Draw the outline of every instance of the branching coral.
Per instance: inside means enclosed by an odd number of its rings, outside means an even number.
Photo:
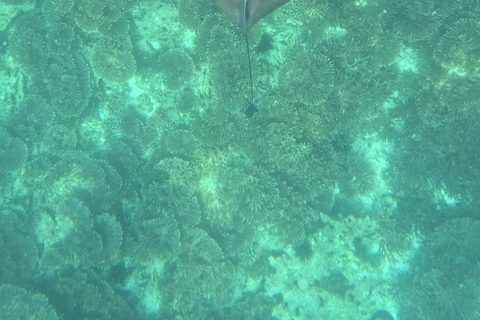
[[[361,154],[353,153],[347,159],[344,165],[345,165],[346,171],[342,178],[339,182],[339,186],[341,193],[349,197],[362,196],[368,195],[372,193],[375,187],[376,177],[372,167],[362,156]]]
[[[105,193],[102,197],[94,198],[91,204],[95,210],[104,211],[109,210],[115,202],[119,200],[121,194],[125,187],[124,182],[121,176],[118,172],[116,168],[113,167],[105,161],[101,160],[97,162],[105,174],[105,184],[107,187]]]
[[[475,103],[469,104],[469,99],[478,97],[479,91],[475,88],[479,85],[473,82],[465,87],[458,87],[454,90],[463,94],[461,95],[446,91],[445,99],[453,101],[451,107],[458,107],[459,114],[445,112],[448,108],[439,104],[419,106],[419,108],[431,108],[430,111],[424,109],[420,114],[428,120],[421,122],[412,122],[423,118],[416,116],[409,125],[412,127],[415,138],[406,140],[403,151],[398,158],[392,159],[391,163],[394,170],[391,178],[398,177],[394,182],[399,185],[405,181],[405,186],[423,191],[436,192],[442,190],[452,197],[468,197],[472,192],[470,184],[477,179],[474,169],[478,164],[478,150],[470,147],[478,143],[478,135],[472,134],[478,130],[477,117],[467,110],[475,105]],[[438,96],[433,95],[433,102],[438,101]],[[435,127],[430,126],[442,121],[443,123]],[[462,98],[464,92],[471,92]],[[460,115],[462,119],[454,119]],[[461,81],[469,82],[468,78]],[[457,128],[464,128],[460,132]]]
[[[203,218],[209,222],[207,223],[216,229],[223,230],[234,228],[236,214],[232,207],[231,186],[230,174],[234,167],[232,160],[233,155],[226,149],[218,149],[214,150],[205,150],[200,156],[198,168],[198,180],[197,184],[198,194],[198,198]]]
[[[27,158],[28,153],[27,147],[24,142],[17,138],[11,136],[4,130],[0,127],[0,172],[15,170],[22,168]]]
[[[260,129],[265,126],[262,124],[279,123],[287,125],[293,129],[298,122],[300,113],[297,107],[293,104],[289,102],[286,98],[277,95],[273,96],[269,96],[262,101],[261,104],[263,106],[254,117],[255,124],[259,124],[254,128]]]
[[[478,303],[480,296],[480,291],[478,288],[478,281],[472,280],[463,281],[460,283],[455,282],[447,275],[439,271],[434,269],[420,277],[418,285],[421,286],[421,291],[424,295],[423,313],[427,314],[429,319],[437,319],[441,318],[447,320],[468,320],[477,318],[480,314]]]
[[[392,31],[383,31],[383,30],[375,35],[370,39],[373,50],[375,57],[375,61],[380,65],[389,65],[395,62],[399,56],[403,47],[400,36]]]
[[[332,64],[327,57],[310,50],[301,50],[294,54],[282,68],[279,78],[279,86],[280,92],[287,97],[293,102],[299,101],[309,106],[315,106],[321,103],[327,99],[333,88],[334,74],[334,69]]]
[[[453,275],[461,278],[470,274],[476,276],[474,269],[479,267],[477,263],[480,259],[480,250],[477,245],[480,240],[480,234],[477,232],[480,227],[480,221],[474,220],[470,218],[464,218],[446,222],[435,229],[435,231],[428,240],[424,260],[425,268],[436,268],[446,274]],[[438,260],[443,263],[438,264]]]
[[[50,127],[49,134],[45,138],[42,143],[42,148],[45,152],[59,156],[63,155],[66,152],[75,148],[77,143],[77,139],[76,135],[74,131],[70,130],[63,126],[58,124],[55,124]]]
[[[104,214],[94,217],[94,227],[95,231],[99,234],[101,238],[102,250],[102,257],[97,263],[104,266],[110,266],[118,262],[120,250],[122,244],[123,238],[123,234],[121,226],[118,222],[114,216],[104,213]]]
[[[285,215],[276,220],[275,226],[276,230],[275,230],[277,235],[282,242],[288,245],[298,246],[302,244],[306,237],[305,232],[304,221],[295,217],[289,217]]]
[[[135,249],[134,255],[142,260],[148,261],[158,259],[175,259],[179,253],[180,245],[180,232],[178,224],[172,212],[165,212],[151,205],[143,207],[143,210],[154,212],[154,216],[137,219],[135,230],[137,240],[139,249]]]
[[[42,98],[35,95],[29,95],[21,102],[17,110],[11,116],[8,122],[8,130],[14,135],[30,144],[38,143],[42,141],[49,131],[54,119],[54,113],[49,106]]]
[[[47,289],[50,300],[57,310],[57,312],[70,319],[79,318],[85,319],[92,318],[127,320],[135,317],[133,313],[121,295],[115,292],[114,289],[91,269],[72,268],[71,266],[63,265],[57,265],[58,270],[43,273],[36,279],[39,287]]]
[[[0,318],[5,319],[25,319],[48,320],[55,320],[59,319],[54,308],[49,303],[48,299],[43,294],[36,294],[28,291],[23,288],[6,284],[0,286]]]
[[[31,227],[29,221],[23,221],[22,216],[26,216],[26,212],[17,212],[3,208],[0,217],[0,228],[2,232],[0,236],[0,258],[2,262],[0,265],[0,282],[5,283],[17,284],[28,283],[34,274],[34,269],[38,260],[38,253],[37,248],[30,231]]]
[[[173,206],[180,203],[187,197],[192,197],[194,190],[192,185],[194,177],[194,172],[189,162],[176,158],[168,158],[162,160],[155,166],[154,171],[149,173],[150,176],[143,186],[145,193],[162,201]]]
[[[178,6],[179,21],[185,26],[191,29],[198,29],[200,26],[205,16],[210,12],[211,8],[208,3],[199,1],[191,0],[184,1],[179,1]]]
[[[173,208],[170,208],[175,215],[175,217],[179,224],[184,228],[189,228],[198,226],[202,217],[201,216],[202,212],[201,211],[199,202],[196,195],[192,197],[187,198],[178,205]]]
[[[232,293],[226,290],[229,289],[232,280],[233,270],[231,264],[224,260],[224,255],[221,248],[218,245],[206,232],[200,229],[193,229],[187,231],[182,238],[182,245],[177,264],[177,268],[174,275],[174,279],[178,289],[176,294],[180,294],[193,290],[207,299],[220,305],[227,302]],[[190,308],[181,311],[192,312],[196,304],[201,305],[202,301],[195,300],[190,302]]]
[[[373,115],[379,115],[378,107],[384,105],[392,95],[398,87],[399,83],[399,70],[397,64],[393,64],[391,65],[379,68],[372,72],[366,83],[359,86],[360,89],[364,84],[365,92],[368,97],[362,104],[363,108],[357,111],[364,113],[369,112]]]
[[[435,88],[425,86],[416,97],[414,103],[418,113],[424,122],[433,127],[437,127],[454,120],[459,120],[469,116],[471,111],[475,106],[480,96],[480,86],[477,81],[467,77],[453,77],[448,79],[450,80],[437,85]]]
[[[14,30],[9,38],[9,51],[16,61],[27,74],[33,75],[37,75],[41,73],[47,65],[47,62],[49,54],[44,34],[45,25],[43,21],[39,16],[31,14],[26,14],[15,21]]]
[[[79,201],[72,198],[68,198],[55,207],[54,220],[46,218],[43,225],[37,228],[37,238],[48,245],[41,259],[41,266],[47,270],[62,268],[66,265],[70,265],[74,267],[90,268],[94,265],[100,265],[105,262],[105,256],[102,257],[102,241],[100,235],[95,231],[90,211]]]
[[[335,230],[341,231],[345,215],[353,214],[360,228],[368,218],[359,197],[378,191],[374,209],[394,200],[397,212],[378,228],[354,239],[375,236],[375,260],[382,255],[392,260],[411,251],[410,231],[414,225],[425,237],[417,251],[404,303],[424,311],[423,319],[478,319],[478,267],[476,220],[448,221],[449,227],[441,225],[443,218],[461,215],[478,201],[477,186],[479,161],[478,113],[478,64],[470,48],[478,32],[476,0],[457,1],[428,3],[342,0],[301,0],[284,22],[295,27],[280,26],[274,18],[262,25],[268,29],[260,38],[260,28],[249,35],[256,105],[245,108],[250,82],[244,35],[221,13],[211,13],[213,6],[204,2],[171,0],[167,3],[151,0],[146,4],[133,0],[36,0],[32,11],[18,14],[0,35],[0,52],[9,52],[11,59],[3,59],[0,66],[7,80],[5,94],[0,94],[0,109],[7,111],[0,133],[0,175],[4,178],[0,223],[0,280],[44,291],[59,313],[69,319],[141,319],[145,318],[226,319],[270,319],[283,297],[267,297],[276,289],[273,274],[287,270],[281,265],[293,259],[311,266],[322,254],[321,246],[332,242],[324,220],[337,217]],[[378,176],[361,156],[352,152],[355,137],[376,133],[389,121],[397,123],[387,175]],[[341,303],[356,305],[354,299],[342,299],[351,288],[341,273],[330,276],[305,289],[323,290]],[[190,30],[164,29],[164,37],[153,36],[146,20],[156,21],[149,9],[160,10],[171,20],[176,17]],[[400,70],[409,50],[418,54],[418,73]],[[158,75],[150,73],[134,78],[137,62],[146,68],[150,62],[159,62]],[[156,314],[132,314],[122,297],[135,309],[153,302]],[[382,198],[375,182],[382,178],[393,193]],[[303,307],[294,308],[288,295],[284,310],[298,309],[285,317],[302,317]],[[29,203],[28,212],[8,210],[10,203]],[[447,195],[456,199],[458,207],[445,211]],[[362,302],[358,314],[372,315],[371,305]],[[354,255],[361,256],[362,245],[353,240]],[[362,263],[354,266],[375,272],[375,266]],[[163,88],[152,86],[152,77],[160,79]],[[16,216],[29,217],[27,228]],[[454,12],[454,4],[462,8],[471,12]],[[342,265],[347,276],[349,264]]]
[[[301,11],[304,14],[309,18],[314,19],[322,19],[324,18],[327,11],[328,5],[328,1],[324,0],[300,0],[297,4],[302,8]]]
[[[67,196],[73,196],[78,198],[85,202],[92,210],[97,210],[102,211],[107,209],[111,203],[119,184],[113,181],[119,180],[114,178],[115,174],[113,171],[103,168],[101,163],[94,160],[82,152],[74,151],[68,151],[62,157],[54,166],[46,180],[49,190],[50,199],[58,199]],[[107,181],[107,177],[113,178]],[[107,176],[107,172],[112,175]]]
[[[240,209],[240,215],[252,221],[252,223],[258,223],[268,218],[268,212],[274,209],[275,205],[279,200],[279,192],[277,182],[264,170],[249,163],[244,163],[232,171],[232,182],[231,184],[233,188],[232,192],[235,197],[236,206]]]
[[[148,137],[148,130],[144,127],[146,127],[146,118],[140,111],[137,105],[129,105],[124,111],[121,117],[120,123],[120,127],[123,135],[130,137],[138,141],[144,141],[144,139]]]
[[[410,236],[406,233],[410,230],[403,230],[399,225],[395,219],[395,217],[390,214],[383,214],[378,221],[379,227],[376,233],[379,237],[379,253],[386,258],[392,262],[396,262],[398,258],[403,258],[406,253],[408,253],[412,246]]]
[[[115,168],[125,182],[130,182],[135,179],[136,171],[139,165],[139,158],[135,152],[134,148],[131,145],[121,141],[114,141],[113,143],[109,144],[107,154],[107,160],[109,164]]]
[[[229,27],[230,23],[228,19],[225,15],[218,13],[214,14],[210,14],[205,16],[201,25],[197,32],[197,36],[195,40],[194,47],[194,52],[196,56],[203,60],[207,59],[209,55],[209,51],[208,49],[211,37],[211,33],[213,28],[224,27],[224,28]]]
[[[42,4],[42,12],[47,21],[52,25],[59,21],[70,13],[71,13],[74,5],[74,0],[45,0]]]
[[[193,75],[193,70],[194,66],[191,58],[186,52],[178,50],[171,50],[159,57],[159,64],[163,74],[166,87],[172,91],[179,91],[185,88],[189,83]]]
[[[405,146],[401,146],[399,156],[391,160],[392,173],[391,177],[398,186],[402,186],[408,189],[412,188],[417,190],[417,192],[423,192],[440,187],[437,179],[431,179],[436,177],[435,172],[436,167],[435,164],[436,159],[432,151],[427,152],[425,148],[427,146],[417,141],[410,141]]]
[[[181,112],[185,113],[194,111],[198,107],[198,103],[199,99],[198,98],[190,88],[185,88],[180,94],[178,99],[175,104],[176,108],[177,109]]]
[[[454,71],[461,74],[466,73],[472,75],[478,75],[480,70],[480,63],[478,60],[478,52],[480,52],[480,22],[473,19],[461,19],[447,29],[446,33],[442,37],[435,49],[434,54],[435,59],[445,68],[449,71]]]
[[[85,31],[94,31],[102,24],[104,20],[103,13],[108,2],[91,0],[85,1],[75,1],[75,18],[77,25]]]
[[[480,237],[477,231],[480,227],[480,222],[469,218],[447,221],[438,227],[426,241],[423,251],[419,256],[418,263],[412,271],[407,284],[403,283],[402,305],[412,305],[414,310],[420,310],[425,319],[432,320],[441,318],[448,320],[452,319],[466,320],[477,318],[480,314],[478,302],[480,295],[478,276],[480,269],[478,262],[480,258],[480,251],[478,244]]]
[[[40,156],[36,156],[31,159],[26,163],[25,168],[25,175],[30,179],[26,180],[33,185],[38,181],[43,180],[49,173],[52,167],[52,164],[46,156],[42,155]]]
[[[91,94],[92,88],[91,88],[89,67],[82,55],[74,54],[75,55],[53,56],[48,69],[46,69],[41,78],[36,78],[29,84],[29,88],[47,101],[56,112],[56,114],[64,118],[69,118],[78,116],[87,108]]]
[[[266,135],[258,141],[268,155],[268,159],[272,162],[275,167],[282,171],[289,172],[297,170],[305,161],[311,157],[312,147],[309,143],[299,141],[299,137],[296,137],[292,131],[286,125],[274,123],[269,125]]]
[[[372,46],[372,42],[381,41],[385,45],[385,39],[381,40],[379,36],[373,36],[369,39],[360,35],[352,34],[341,40],[335,39],[325,42],[325,48],[318,48],[326,51],[335,67],[335,83],[332,94],[325,105],[321,110],[328,119],[343,118],[347,121],[355,121],[354,119],[368,113],[378,112],[376,108],[384,104],[397,87],[396,82],[399,77],[399,73],[396,64],[387,64],[385,59],[394,59],[381,55],[389,53],[380,53],[387,48],[382,48],[382,43],[378,43],[379,52],[375,53],[377,43]],[[398,55],[398,51],[392,55]],[[394,52],[399,49],[393,48]]]
[[[204,231],[200,229],[189,230],[185,239],[182,239],[182,254],[180,255],[180,259],[176,276],[176,281],[187,280],[194,280],[199,278],[203,274],[207,275],[208,272],[211,276],[215,276],[215,269],[221,264],[224,257],[222,250],[214,240]]]
[[[108,0],[104,1],[88,0],[84,0],[80,1],[78,0],[75,3],[74,14],[77,25],[85,31],[94,31],[100,29],[106,25],[107,25],[106,29],[111,29],[109,25],[114,23],[123,18],[126,8],[126,1],[122,0]]]
[[[115,20],[108,20],[104,23],[98,28],[99,32],[103,34],[104,36],[109,38],[116,39],[127,36],[129,31],[131,22],[125,15],[122,15]]]
[[[329,40],[325,42],[324,47],[318,49],[328,56],[331,60],[335,68],[335,86],[337,86],[338,80],[347,81],[347,78],[357,81],[364,81],[368,79],[368,75],[376,70],[378,62],[373,62],[373,54],[372,49],[366,39],[355,34],[351,34],[339,39],[335,38]]]
[[[210,77],[213,85],[212,89],[216,92],[216,99],[222,103],[223,107],[235,111],[242,108],[245,103],[245,97],[249,83],[249,68],[243,37],[241,37],[230,28],[217,24],[210,31],[207,48],[208,54],[208,60],[211,68]],[[250,54],[250,61],[253,77],[255,77],[257,66],[257,61],[256,56],[253,51]],[[222,42],[222,46],[217,45]]]
[[[262,124],[263,128],[253,136],[254,148],[250,147],[253,159],[260,162],[269,171],[273,173],[278,180],[279,186],[282,180],[291,189],[287,192],[289,201],[295,202],[299,201],[304,203],[313,199],[317,196],[316,191],[319,185],[325,185],[327,177],[332,175],[332,166],[335,171],[335,165],[332,161],[330,153],[333,151],[328,148],[327,141],[318,142],[320,138],[312,139],[309,135],[316,136],[310,130],[319,128],[311,124],[317,124],[316,119],[311,122],[306,119],[305,123],[302,118],[297,123],[291,124],[278,123]],[[308,118],[308,112],[305,117]]]
[[[60,54],[65,54],[70,53],[72,48],[72,44],[75,39],[74,23],[70,22],[57,22],[53,27],[49,28],[47,35],[47,44],[50,51]]]
[[[101,40],[93,47],[93,54],[90,61],[95,73],[109,83],[122,83],[127,81],[134,76],[136,69],[136,62],[132,52],[132,46],[127,35],[114,40]]]
[[[437,31],[441,21],[439,15],[435,13],[437,8],[434,2],[420,2],[412,0],[406,0],[408,1],[396,2],[391,2],[387,8],[389,23],[393,24],[395,30],[404,35],[408,41],[416,41],[425,40]]]
[[[412,319],[419,320],[434,320],[439,318],[447,320],[465,320],[476,319],[479,314],[477,301],[479,296],[478,285],[477,281],[470,280],[460,283],[451,280],[449,277],[438,270],[434,269],[418,276],[413,286],[408,287],[410,294],[406,300],[402,300],[403,307],[399,311],[399,319],[404,320]]]
[[[234,113],[223,109],[219,106],[216,107],[218,108],[205,111],[202,115],[195,120],[192,125],[194,134],[204,145],[216,148],[227,146],[237,141],[240,141],[246,135],[247,125],[245,116],[239,113]]]
[[[184,159],[190,159],[199,147],[200,143],[192,133],[191,131],[187,130],[176,130],[171,132],[167,132],[164,138],[166,148],[169,154],[176,157]]]

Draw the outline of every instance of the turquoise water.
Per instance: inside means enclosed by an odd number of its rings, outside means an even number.
[[[480,319],[480,112],[480,1],[296,0],[284,5],[249,29],[250,67],[245,36],[212,1],[195,0],[0,0],[0,315],[0,319],[226,319],[471,320]]]

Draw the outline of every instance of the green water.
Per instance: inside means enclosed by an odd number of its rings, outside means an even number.
[[[283,5],[248,31],[254,100],[253,105],[245,36],[212,2],[203,0],[0,0],[0,319],[78,319],[339,320],[480,320],[480,4],[478,0],[419,1],[407,0],[295,0]]]

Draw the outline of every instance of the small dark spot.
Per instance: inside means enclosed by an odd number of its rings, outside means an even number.
[[[253,116],[258,110],[257,106],[254,103],[250,102],[247,106],[244,111],[244,114],[249,118],[253,117]]]
[[[331,136],[331,143],[334,150],[340,153],[346,154],[346,153],[350,152],[352,146],[353,140],[349,132],[342,130],[341,131],[337,131],[332,133]]]
[[[307,240],[305,240],[303,244],[300,245],[295,247],[295,255],[301,259],[303,260],[307,260],[313,255],[313,251],[311,247],[311,243]]]
[[[353,241],[354,251],[354,255],[358,258],[364,262],[368,262],[369,263],[374,267],[379,267],[381,264],[381,255],[375,252],[372,252],[369,247],[361,237],[355,237]]]
[[[284,251],[278,250],[270,250],[266,252],[272,257],[277,258],[282,256],[286,253]]]
[[[324,290],[332,294],[337,295],[344,299],[347,291],[354,287],[348,283],[350,282],[348,280],[341,272],[336,271],[332,271],[329,277],[324,277],[320,280],[315,280],[315,284]]]
[[[121,262],[111,267],[108,274],[108,280],[115,283],[119,284],[123,284],[125,281],[131,274],[133,270],[127,268],[123,262]]]
[[[267,33],[263,33],[261,38],[258,44],[255,49],[256,49],[256,52],[260,54],[267,54],[272,48],[273,50],[273,40],[272,36]]]
[[[305,226],[305,234],[308,236],[312,235],[318,232],[326,226],[325,222],[321,219],[317,219],[312,221]]]
[[[395,320],[394,318],[388,311],[384,310],[378,310],[372,315],[371,320]]]

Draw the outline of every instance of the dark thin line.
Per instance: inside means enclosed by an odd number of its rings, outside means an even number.
[[[251,65],[250,54],[248,37],[248,33],[245,34],[246,41],[247,53],[248,60],[249,74],[250,78],[251,96],[251,104],[254,105],[254,97],[253,82]]]

